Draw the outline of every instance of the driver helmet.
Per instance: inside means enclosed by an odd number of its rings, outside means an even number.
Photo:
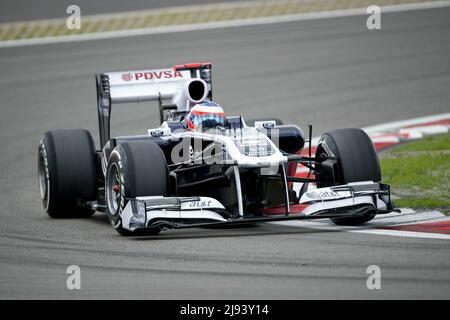
[[[216,103],[209,101],[194,105],[191,109],[187,117],[187,129],[193,131],[204,131],[216,127],[224,127],[226,119],[224,112],[221,106]]]

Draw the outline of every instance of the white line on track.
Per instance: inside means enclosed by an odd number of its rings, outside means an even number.
[[[405,120],[393,122],[377,125],[366,127],[362,129],[368,133],[368,134],[393,130],[411,126],[420,126],[421,124],[439,121],[443,120],[450,119],[450,113],[443,113],[445,114],[440,114]]]
[[[379,229],[371,229],[367,230],[353,230],[349,232],[360,233],[380,235],[396,236],[403,237],[423,238],[432,239],[443,239],[448,240],[450,239],[450,235],[445,234],[433,233],[422,232],[402,231],[393,230]]]
[[[0,42],[0,48],[58,43],[86,41],[89,40],[96,40],[136,36],[157,34],[181,32],[221,28],[247,26],[299,21],[345,17],[361,15],[366,15],[366,8],[358,8],[354,9],[327,11],[268,17],[253,18],[249,19],[210,22],[206,23],[156,27],[139,29],[124,30],[86,34],[79,35],[25,39],[12,40]],[[388,13],[408,11],[449,7],[450,1],[441,1],[420,3],[396,5],[382,6],[381,13]]]
[[[393,213],[382,215],[377,215],[372,221],[360,226],[342,226],[334,225],[330,220],[322,220],[308,221],[304,220],[300,221],[292,221],[270,222],[274,224],[311,229],[326,230],[339,232],[340,231],[368,234],[394,236],[407,237],[450,240],[450,235],[446,234],[400,230],[395,230],[383,229],[383,227],[418,224],[433,222],[438,222],[449,221],[450,218],[437,211],[421,212],[416,212],[411,209],[406,208],[401,210],[401,213]]]

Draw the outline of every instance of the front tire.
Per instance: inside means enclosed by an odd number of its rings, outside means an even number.
[[[381,171],[377,154],[370,138],[363,130],[356,128],[349,128],[345,129],[339,129],[322,134],[316,153],[316,161],[321,162],[333,155],[337,161],[337,166],[335,174],[335,180],[338,185],[361,181],[370,181],[377,182],[381,181]],[[373,219],[376,213],[370,213],[359,217],[341,218],[334,218],[330,220],[337,225],[360,225]],[[319,175],[317,184],[319,188],[331,186],[328,179]]]
[[[86,217],[91,215],[96,212],[87,208],[79,207],[77,203],[79,199],[87,201],[96,200],[97,196],[97,179],[96,156],[95,146],[92,137],[88,131],[83,129],[60,129],[46,132],[40,142],[38,153],[38,176],[39,188],[44,208],[50,217],[55,218],[73,218]]]
[[[105,188],[107,207],[107,214],[113,228],[120,234],[125,236],[136,235],[154,235],[160,232],[159,228],[132,231],[125,229],[122,225],[122,213],[129,199],[141,196],[166,196],[168,193],[168,168],[164,154],[160,147],[155,143],[151,141],[131,141],[118,145],[112,152],[109,159],[108,164],[105,184]]]

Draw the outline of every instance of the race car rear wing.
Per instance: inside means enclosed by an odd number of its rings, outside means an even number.
[[[206,83],[208,92],[207,97],[212,100],[211,63],[189,63],[191,64],[177,65],[172,68],[164,69],[158,69],[102,73],[96,74],[97,100],[101,148],[110,138],[110,117],[112,104],[149,101],[159,101],[160,109],[164,107],[163,101],[171,99],[183,88],[183,84],[192,79],[201,79]]]

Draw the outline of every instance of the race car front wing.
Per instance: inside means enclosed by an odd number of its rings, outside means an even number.
[[[389,185],[367,181],[366,182],[350,183],[345,185],[309,190],[302,195],[297,205],[292,205],[289,212],[281,210],[278,214],[265,214],[264,210],[260,216],[246,214],[235,217],[226,212],[225,208],[218,200],[208,197],[168,197],[156,196],[131,198],[122,212],[122,223],[124,228],[133,231],[140,229],[155,228],[155,227],[173,229],[189,228],[276,221],[354,217],[370,214],[381,214],[395,211],[390,199]]]

